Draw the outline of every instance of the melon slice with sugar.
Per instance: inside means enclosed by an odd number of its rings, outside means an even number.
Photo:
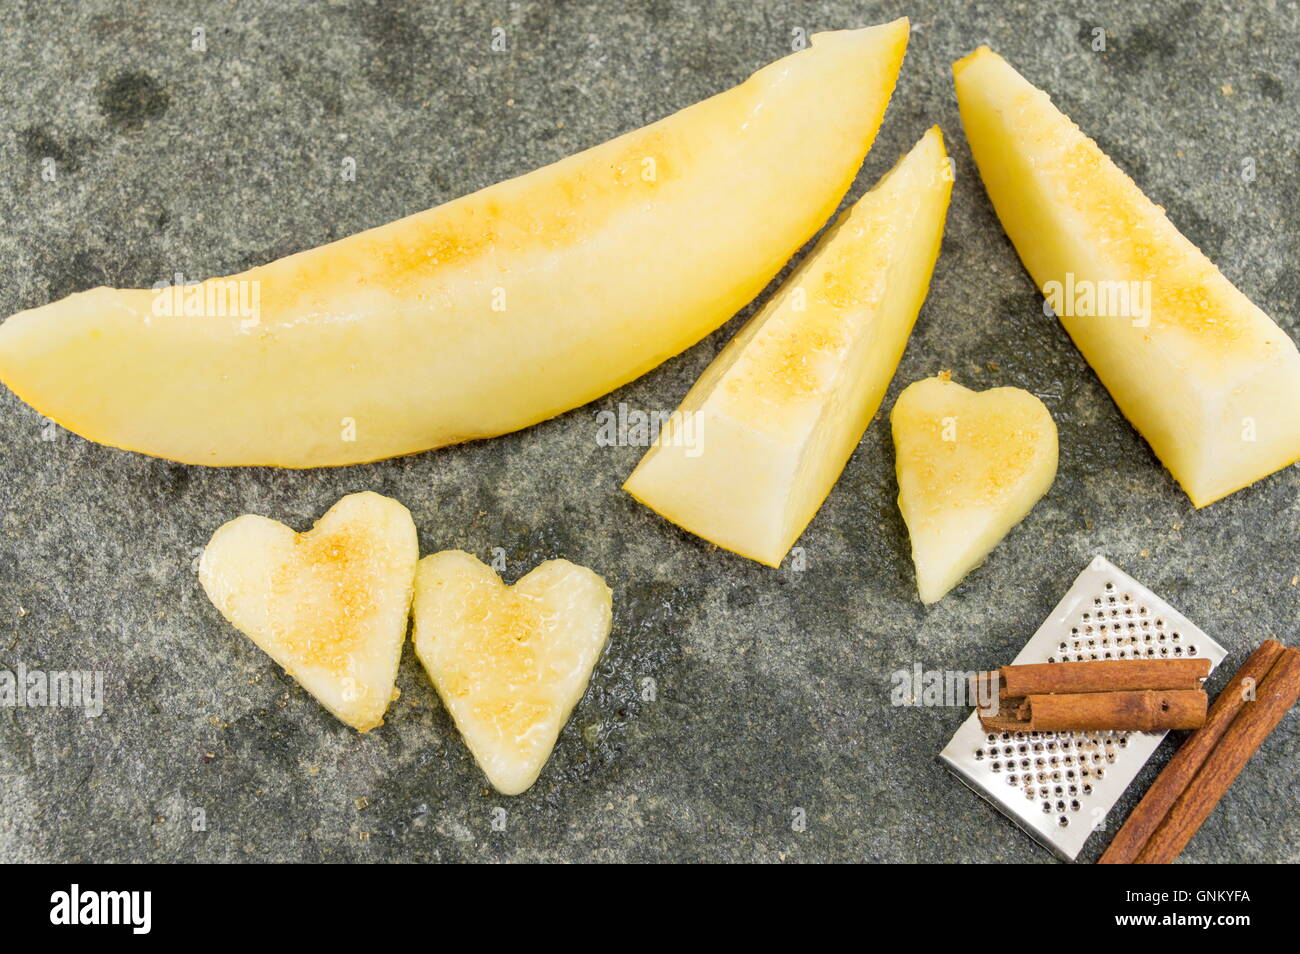
[[[954,64],[957,95],[965,132],[985,186],[1003,226],[1029,272],[1125,416],[1133,423],[1198,508],[1205,506],[1300,459],[1300,350],[1280,327],[1233,286],[1106,155],[1038,89],[986,46]]]
[[[760,70],[744,83],[676,114],[543,168],[391,223],[190,289],[136,290],[97,288],[10,317],[0,328],[0,379],[41,414],[94,441],[192,464],[309,467],[367,462],[517,430],[586,403],[649,371],[719,327],[754,296],[831,215],[856,174],[882,120],[906,47],[909,25],[902,19],[872,28],[816,34],[811,46]]]
[[[936,126],[837,222],[772,300],[738,333],[696,383],[623,487],[658,513],[700,537],[767,565],[777,567],[821,506],[878,408],[905,348],[926,293],[939,250],[951,188],[951,166]]]

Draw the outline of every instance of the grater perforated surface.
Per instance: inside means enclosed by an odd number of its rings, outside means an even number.
[[[1162,740],[1166,732],[1034,733],[987,733],[973,712],[939,756],[962,780],[1064,860],[1074,861],[1092,831],[1104,826],[1117,831],[1117,825],[1107,825],[1107,814]],[[1158,596],[1098,555],[1074,582],[1060,602],[1014,660],[1014,664],[1115,659],[1207,657],[1213,671],[1226,656],[1225,650]]]

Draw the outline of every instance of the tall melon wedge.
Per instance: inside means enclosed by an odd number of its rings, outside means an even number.
[[[1300,353],[1284,331],[1231,284],[1110,159],[1040,92],[993,51],[982,47],[954,65],[956,91],[966,135],[989,196],[1024,265],[1118,405],[1199,508],[1300,460]]]
[[[835,210],[874,138],[896,80],[909,33],[906,19],[877,27],[816,35],[810,47],[766,67],[742,84],[665,119],[532,173],[401,220],[237,275],[178,292],[98,288],[12,317],[0,329],[0,379],[38,411],[95,441],[193,464],[307,467],[366,462],[519,429],[576,407],[636,378],[716,329],[756,294]]]
[[[624,486],[629,493],[668,519],[699,536],[761,563],[777,567],[824,501],[877,410],[897,366],[926,293],[939,248],[951,189],[951,173],[940,130],[936,126],[836,223],[777,295],[739,332],[696,383]]]

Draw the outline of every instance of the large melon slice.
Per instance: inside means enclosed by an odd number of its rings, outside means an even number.
[[[627,491],[660,514],[701,537],[769,566],[778,566],[826,498],[877,409],[901,357],[926,292],[939,249],[952,181],[940,131],[935,127],[869,192],[845,213],[774,299],[741,330],[694,386],[624,486]]]
[[[1231,284],[1110,159],[1040,92],[993,51],[982,47],[954,65],[957,95],[966,134],[989,196],[1022,261],[1126,417],[1136,426],[1197,507],[1204,506],[1300,459],[1300,353],[1284,331]]]
[[[364,462],[519,429],[594,399],[653,368],[715,329],[757,293],[833,211],[855,175],[883,116],[907,43],[906,19],[877,27],[817,35],[811,46],[761,70],[742,85],[611,142],[423,213],[182,293],[96,289],[11,317],[0,329],[0,379],[37,410],[92,440],[189,463],[304,467]]]

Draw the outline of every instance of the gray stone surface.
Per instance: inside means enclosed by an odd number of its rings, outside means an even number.
[[[93,721],[73,711],[0,710],[0,860],[407,860],[1050,861],[1050,856],[950,776],[934,758],[965,712],[890,708],[888,673],[903,667],[978,669],[1008,661],[1092,554],[1104,553],[1178,607],[1240,658],[1265,636],[1297,640],[1299,474],[1294,468],[1196,513],[1041,305],[983,193],[960,130],[948,64],[986,41],[1051,93],[1247,294],[1294,335],[1300,332],[1300,148],[1297,5],[1154,1],[1139,4],[847,3],[409,3],[109,2],[8,4],[0,14],[0,316],[100,284],[143,287],[165,278],[226,274],[390,220],[546,163],[724,89],[788,50],[792,28],[851,27],[909,14],[915,27],[901,81],[854,198],[932,123],[942,124],[959,171],[946,237],[929,299],[884,406],[910,381],[947,367],[968,386],[1020,385],[1043,397],[1061,428],[1061,471],[1050,494],[961,588],[928,611],[916,599],[887,426],[878,418],[804,540],[808,569],[773,571],[711,548],[660,520],[618,490],[641,451],[596,446],[594,411],[628,404],[670,410],[743,318],[618,393],[518,435],[379,464],[315,472],[220,471],[180,466],[87,443],[45,423],[7,390],[0,397],[0,665],[106,670],[107,711]],[[605,574],[617,594],[612,642],[539,784],[516,800],[490,793],[408,649],[388,725],[362,738],[337,722],[216,613],[197,585],[192,562],[215,526],[250,511],[305,528],[342,494],[367,488],[397,497],[413,511],[424,550],[505,548],[511,580],[545,557],[565,556]],[[1300,713],[1291,713],[1188,848],[1186,861],[1300,861]],[[342,157],[357,158],[357,182],[339,181]],[[1168,740],[1139,782],[1143,787],[1174,747]],[[492,27],[505,28],[508,51],[490,51]],[[206,28],[207,52],[190,51],[193,27]],[[42,158],[57,159],[57,181],[41,180]],[[1107,30],[1107,51],[1089,48],[1095,26]],[[807,810],[807,831],[791,830],[795,807]],[[496,806],[509,810],[505,831],[490,826]],[[206,812],[207,832],[191,831],[193,809]],[[657,682],[655,702],[639,696],[645,678]]]

